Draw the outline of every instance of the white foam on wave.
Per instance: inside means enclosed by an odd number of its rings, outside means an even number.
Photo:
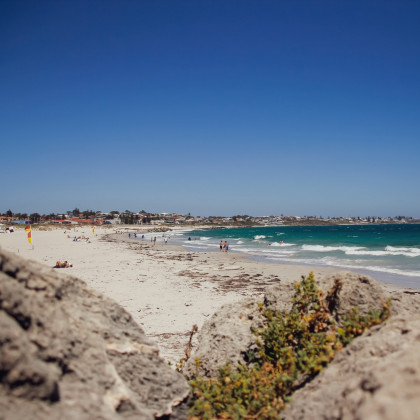
[[[265,250],[262,252],[259,253],[264,254],[271,254],[280,256],[285,255],[292,255],[296,254],[296,251],[292,250],[283,250],[277,249],[275,250]]]
[[[420,251],[419,249],[413,250],[415,249],[410,249],[407,251],[401,250],[403,249],[397,250],[387,250],[388,247],[386,247],[385,250],[370,250],[372,251],[364,250],[351,250],[344,252],[348,255],[358,255],[381,256],[404,256],[412,258],[419,257],[420,255]]]
[[[173,231],[176,235],[181,234],[181,235],[186,233],[189,232],[193,231],[195,229],[190,228],[187,228],[183,229],[178,229],[175,231]]]
[[[242,247],[236,250],[240,250],[241,252],[248,253],[253,253],[258,254],[258,250],[257,250],[253,248],[248,248]]]
[[[244,242],[240,240],[239,241],[238,239],[237,244],[243,244]]]
[[[291,255],[296,253],[296,251],[294,250],[287,250],[280,248],[270,249],[271,247],[264,248],[258,247],[248,247],[240,246],[236,247],[235,245],[234,249],[235,251],[242,252],[248,254],[259,255],[257,256],[275,255],[280,257],[283,255]]]
[[[420,252],[420,249],[418,248],[402,247],[386,246],[385,249],[387,251],[410,251],[414,250]]]
[[[200,237],[200,240],[208,240],[212,238],[209,237]]]
[[[420,248],[414,247],[398,247],[388,246],[384,248],[386,249],[384,250],[391,252],[402,252],[411,254],[413,256],[420,256]]]
[[[293,263],[319,266],[320,265],[332,267],[344,268],[352,270],[364,270],[384,273],[404,276],[411,277],[420,277],[420,271],[413,271],[403,270],[396,268],[377,266],[355,264],[351,264],[349,260],[336,259],[332,257],[326,257],[319,259],[308,259],[302,260],[302,259],[284,256],[285,257],[277,256],[267,256],[266,258],[269,260],[286,262]]]
[[[302,245],[302,250],[306,251],[319,252],[327,252],[338,251],[342,251],[346,253],[348,252],[360,250],[365,249],[365,247],[360,247],[338,246],[334,246],[312,245],[304,245],[306,244]]]
[[[296,244],[288,243],[282,243],[274,242],[270,244],[272,245],[270,246],[279,247],[288,247],[293,246]]]
[[[361,247],[355,246],[356,247],[344,246],[333,246],[311,245],[302,245],[302,250],[306,251],[319,252],[326,252],[343,251],[346,255],[375,256],[398,256],[398,255],[410,257],[420,257],[420,249],[418,248],[396,247],[388,246],[383,250],[369,250],[365,247]]]
[[[266,238],[266,236],[264,235],[257,235],[253,237],[255,238],[253,239],[257,240]]]
[[[198,246],[208,248],[215,247],[218,245],[204,241],[197,240],[193,240],[189,241],[190,240],[184,240],[183,243],[190,246]]]
[[[358,267],[356,268],[363,269],[381,272],[393,274],[402,275],[412,277],[420,277],[420,271],[407,271],[403,270],[384,267],[374,266],[368,266],[364,267]]]
[[[357,269],[373,271],[382,272],[392,274],[408,276],[413,277],[420,277],[420,271],[409,271],[383,266],[377,266],[354,264],[349,264],[349,261],[325,257],[319,261],[328,266],[335,266],[339,267],[353,269],[351,270]]]

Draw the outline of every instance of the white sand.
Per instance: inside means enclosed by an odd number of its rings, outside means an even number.
[[[285,282],[296,281],[313,270],[317,276],[336,271],[335,269],[265,263],[251,260],[239,254],[214,252],[200,253],[190,252],[183,248],[158,243],[154,248],[150,242],[129,241],[126,233],[113,235],[112,241],[105,240],[106,236],[122,228],[106,228],[96,227],[94,237],[89,226],[69,229],[59,228],[48,231],[32,230],[33,250],[27,239],[27,234],[22,228],[11,234],[0,234],[0,247],[18,254],[22,257],[40,262],[53,268],[57,260],[73,263],[73,268],[59,269],[63,273],[70,274],[83,280],[92,288],[115,300],[127,310],[142,327],[148,336],[154,339],[159,345],[162,357],[174,363],[184,356],[183,352],[193,325],[201,326],[221,305],[239,300],[245,296],[262,297],[265,286],[281,281]],[[91,242],[75,242],[71,239],[75,235],[89,237]]]

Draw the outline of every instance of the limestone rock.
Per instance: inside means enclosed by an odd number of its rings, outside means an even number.
[[[0,420],[29,419],[123,419],[152,419],[164,416],[169,419],[173,408],[184,400],[189,392],[189,386],[183,376],[169,368],[164,360],[159,357],[157,347],[148,338],[127,312],[116,303],[89,289],[84,282],[39,264],[23,260],[12,254],[0,251]]]
[[[392,317],[383,324],[375,327],[354,341],[339,353],[323,372],[303,388],[293,394],[292,401],[281,415],[286,420],[308,420],[312,419],[335,420],[369,420],[411,420],[420,419],[419,405],[420,399],[420,316],[416,314],[407,318],[400,316]]]
[[[340,323],[345,315],[348,314],[353,307],[357,306],[361,315],[366,315],[371,309],[380,309],[386,297],[384,292],[377,282],[368,276],[355,273],[342,271],[326,277],[316,278],[317,287],[323,291],[325,296],[330,289],[332,289],[336,281],[340,281],[342,286],[334,301],[334,308],[332,313],[337,322]],[[280,283],[266,289],[264,302],[265,306],[270,307],[279,311],[289,311],[293,303],[292,299],[295,292],[294,284],[286,284]]]
[[[196,350],[186,364],[184,374],[188,377],[192,377],[196,372],[195,358],[199,358],[200,366],[199,374],[209,377],[213,377],[217,376],[219,367],[229,360],[234,365],[244,361],[247,352],[255,348],[255,336],[252,332],[253,328],[261,328],[263,319],[260,311],[257,302],[250,298],[242,301],[224,306],[217,312],[203,325],[198,337],[198,345]]]

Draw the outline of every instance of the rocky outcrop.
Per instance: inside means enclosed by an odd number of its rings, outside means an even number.
[[[358,338],[336,355],[334,359],[317,377],[295,393],[282,416],[285,420],[302,420],[323,419],[328,420],[373,419],[396,419],[403,420],[420,419],[418,408],[420,389],[420,293],[413,291],[395,291],[389,293],[370,277],[341,271],[333,276],[317,279],[317,285],[326,293],[338,279],[342,285],[332,303],[332,313],[338,324],[342,322],[344,316],[352,307],[357,306],[361,314],[367,314],[372,308],[381,308],[384,300],[392,296],[391,316],[386,322],[373,328]],[[251,329],[261,327],[262,320],[257,302],[250,300],[225,306],[204,325],[198,337],[198,346],[186,366],[186,374],[191,377],[196,372],[194,358],[199,358],[200,374],[209,377],[217,376],[218,368],[229,360],[234,365],[246,362],[247,352],[255,347],[255,337]],[[280,283],[266,290],[263,305],[287,312],[291,308],[294,291],[293,285]]]
[[[200,359],[198,374],[210,377],[217,376],[219,367],[228,361],[235,365],[239,363],[246,363],[248,354],[256,348],[256,337],[253,331],[262,327],[263,318],[257,302],[250,298],[240,302],[224,306],[206,322],[198,336],[198,346],[186,364],[184,372],[187,377],[191,377],[197,372],[195,359]],[[317,286],[326,294],[334,285],[336,281],[340,281],[341,286],[334,298],[332,304],[332,314],[339,325],[342,321],[344,315],[348,313],[352,307],[357,306],[361,314],[365,315],[372,309],[381,308],[385,298],[384,292],[378,284],[370,277],[349,272],[339,272],[334,275],[323,278],[317,279]],[[281,282],[266,289],[263,303],[264,307],[270,307],[279,311],[289,311],[292,307],[295,290],[294,284]]]
[[[328,291],[333,289],[334,284],[339,281],[341,285],[339,290],[333,299],[331,311],[334,318],[340,325],[344,316],[350,312],[353,307],[358,307],[360,314],[365,315],[372,309],[380,309],[386,297],[384,291],[377,282],[368,276],[342,271],[329,276],[318,278],[316,280],[317,287],[323,291],[325,296]],[[292,306],[295,289],[293,284],[280,284],[272,286],[265,291],[264,305],[280,311],[289,311]]]
[[[148,338],[127,312],[114,302],[91,290],[82,281],[36,263],[28,262],[1,250],[0,257],[0,420],[23,419],[135,419],[174,418],[173,407],[179,405],[189,393],[189,388],[183,376],[169,368],[164,360],[159,357],[157,347]]]

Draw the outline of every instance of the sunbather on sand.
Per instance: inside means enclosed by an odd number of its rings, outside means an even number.
[[[52,268],[68,268],[73,266],[73,265],[68,263],[67,261],[63,262],[57,261],[55,266]]]

